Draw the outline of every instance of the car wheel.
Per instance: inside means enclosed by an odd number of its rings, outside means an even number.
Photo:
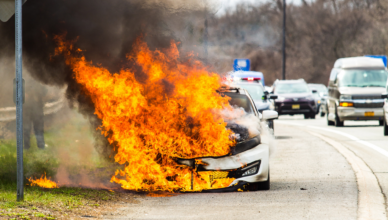
[[[324,117],[325,115],[324,111],[323,113],[322,111],[320,114],[321,117]]]
[[[340,127],[344,126],[344,121],[340,121],[339,117],[337,113],[337,108],[335,111],[335,125],[336,127]]]
[[[384,118],[383,120],[379,120],[379,126],[383,126],[384,124]]]
[[[387,136],[388,136],[388,125],[385,119],[384,121],[383,119],[384,123],[384,135]]]
[[[310,117],[311,119],[315,119],[316,118],[316,114],[315,113],[311,113]]]
[[[268,177],[267,181],[263,182],[259,182],[258,185],[258,189],[261,190],[269,190],[270,188],[270,172],[268,169]]]
[[[272,135],[274,134],[274,121],[272,120],[270,120],[267,122],[269,130]]]
[[[329,120],[328,116],[329,116],[328,112],[326,115],[327,120],[327,124],[328,126],[332,126],[336,124],[334,122]]]
[[[308,114],[304,114],[304,119],[309,119],[310,117],[310,115]]]

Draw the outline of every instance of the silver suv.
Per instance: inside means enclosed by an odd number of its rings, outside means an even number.
[[[378,120],[380,125],[384,124],[383,115],[383,111],[384,99],[382,99],[382,95],[385,91],[385,87],[387,80],[388,73],[382,60],[381,59],[365,57],[351,57],[338,59],[335,63],[331,72],[329,81],[327,105],[328,109],[327,120],[328,125],[343,126],[345,120]]]

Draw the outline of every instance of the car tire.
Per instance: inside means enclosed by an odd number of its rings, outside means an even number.
[[[321,117],[324,117],[325,115],[324,111],[323,113],[322,111],[320,114]]]
[[[258,189],[261,190],[269,190],[270,188],[270,172],[268,168],[268,177],[267,181],[263,182],[259,182],[258,185]]]
[[[344,121],[340,121],[339,117],[337,113],[337,109],[335,109],[335,126],[338,127],[343,127],[344,125]]]
[[[266,123],[268,123],[268,127],[271,134],[274,135],[274,121],[272,120],[270,120]]]
[[[334,122],[329,120],[329,111],[326,115],[327,121],[327,125],[330,126],[332,126],[336,124]]]
[[[384,124],[384,118],[383,120],[379,120],[379,126],[383,126]]]
[[[311,113],[310,117],[311,119],[315,119],[316,118],[316,114],[315,113]]]
[[[309,119],[310,117],[310,115],[308,114],[304,114],[304,119]]]
[[[388,125],[385,119],[384,121],[383,119],[384,123],[384,136],[388,136]]]
[[[333,126],[336,124],[334,122],[329,120],[329,117],[328,119],[329,114],[327,112],[326,116],[327,120],[327,125],[329,126]]]
[[[246,185],[245,189],[249,191],[267,190],[271,189],[270,188],[270,172],[268,169],[268,177],[267,181],[263,182],[249,183]]]

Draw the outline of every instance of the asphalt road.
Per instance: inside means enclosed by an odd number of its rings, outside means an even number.
[[[195,193],[177,194],[170,197],[149,197],[145,195],[133,194],[138,203],[132,204],[125,204],[113,212],[104,214],[99,218],[113,219],[248,219],[387,219],[385,196],[388,191],[388,137],[383,137],[383,129],[377,122],[345,122],[345,127],[338,128],[326,125],[326,118],[321,118],[305,120],[300,116],[282,116],[275,123],[275,129],[276,145],[270,159],[271,181],[271,189],[267,191],[222,193]]]

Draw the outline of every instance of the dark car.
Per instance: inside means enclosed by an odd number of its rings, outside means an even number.
[[[312,93],[304,80],[300,79],[301,80],[278,80],[274,82],[273,89],[273,93],[279,96],[275,101],[275,109],[279,115],[288,115],[303,114],[305,119],[311,118],[314,119],[317,111],[317,103]],[[312,91],[316,93],[316,90]]]

